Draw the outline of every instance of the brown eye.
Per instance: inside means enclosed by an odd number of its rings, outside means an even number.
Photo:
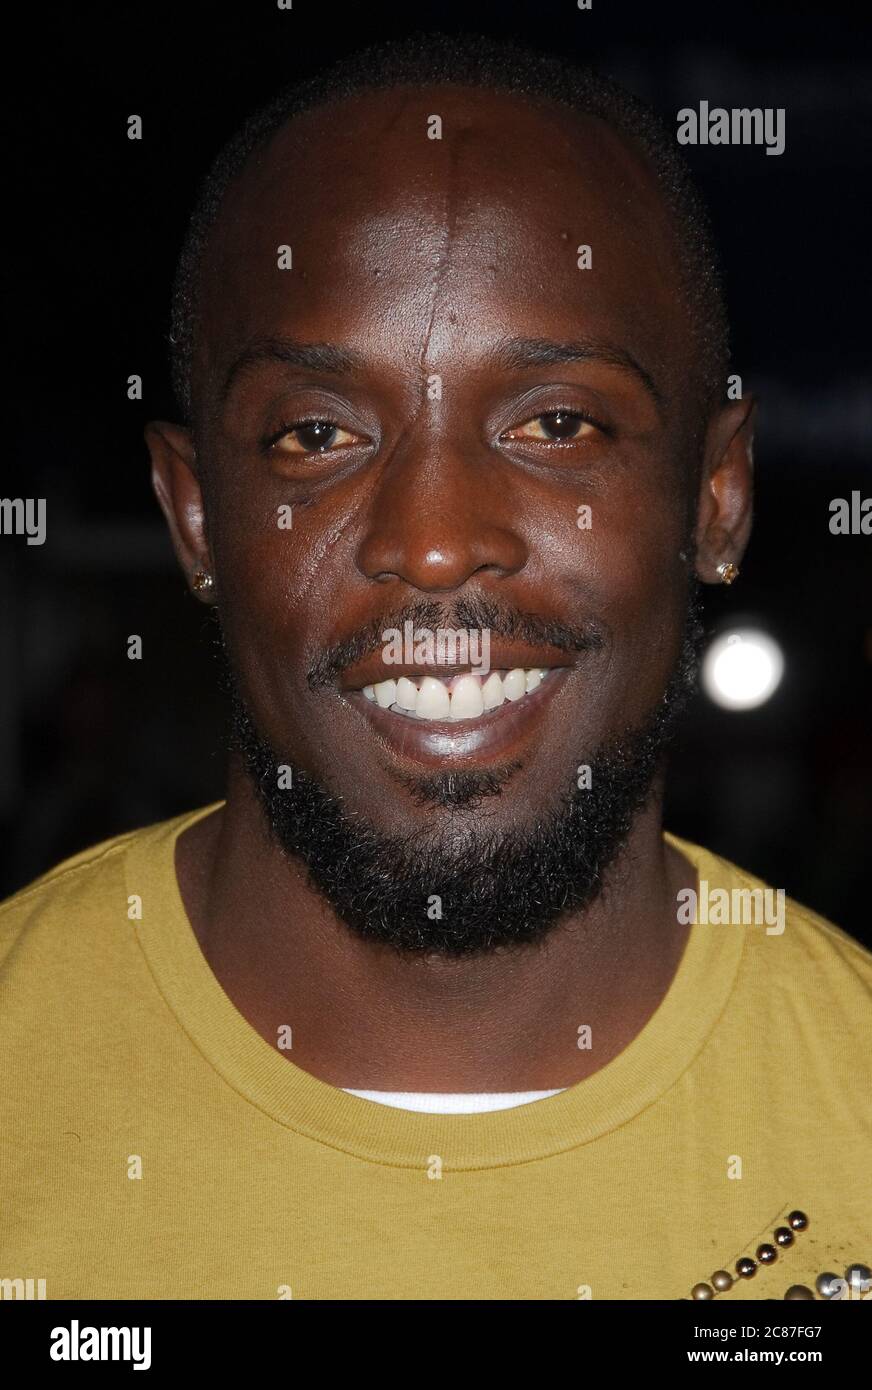
[[[562,411],[558,411],[538,417],[538,421],[547,437],[555,439],[565,439],[573,437],[577,434],[581,426],[586,423],[580,415]]]
[[[359,436],[341,428],[327,420],[307,420],[285,424],[265,442],[266,446],[274,449],[279,453],[302,455],[324,453],[335,448],[361,442]]]
[[[339,432],[337,427],[326,421],[314,421],[298,426],[293,432],[296,439],[306,452],[312,452],[330,447]]]
[[[506,438],[513,439],[529,439],[547,442],[570,441],[583,438],[597,428],[584,414],[562,410],[545,413],[534,418],[507,433]]]

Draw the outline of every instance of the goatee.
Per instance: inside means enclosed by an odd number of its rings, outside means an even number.
[[[363,938],[405,952],[465,957],[541,941],[565,916],[585,910],[602,891],[606,875],[648,799],[669,740],[695,686],[701,627],[696,589],[690,596],[681,654],[661,700],[645,720],[590,752],[581,787],[575,779],[552,811],[523,828],[496,831],[476,812],[499,794],[513,770],[438,773],[409,784],[417,800],[448,809],[449,814],[431,818],[426,829],[404,835],[382,834],[375,826],[345,812],[341,801],[271,745],[258,729],[240,691],[228,652],[219,641],[232,714],[231,744],[240,753],[272,835],[283,851],[303,863],[313,884],[348,928]],[[291,767],[290,786],[279,785],[278,768]]]

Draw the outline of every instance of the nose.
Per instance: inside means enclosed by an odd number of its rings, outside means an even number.
[[[528,548],[517,523],[522,519],[513,513],[512,492],[500,479],[498,465],[481,442],[422,433],[399,447],[385,465],[371,499],[367,525],[357,553],[357,567],[365,577],[380,581],[398,579],[425,593],[458,591],[472,576],[487,573],[501,579],[521,571],[528,560]]]

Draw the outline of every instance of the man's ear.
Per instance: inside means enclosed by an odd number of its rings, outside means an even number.
[[[196,469],[196,454],[190,431],[184,427],[161,421],[153,421],[146,426],[145,437],[152,463],[152,485],[168,525],[176,555],[190,585],[198,572],[212,575],[212,563],[205,531],[205,513],[201,486]]]
[[[718,566],[727,562],[739,567],[749,539],[752,522],[753,487],[753,432],[757,405],[751,396],[722,406],[710,422],[706,434],[695,533],[697,575],[704,583],[719,583]]]

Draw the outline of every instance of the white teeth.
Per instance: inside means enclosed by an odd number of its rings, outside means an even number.
[[[505,701],[505,695],[502,678],[497,672],[492,672],[486,680],[482,689],[483,709],[487,711],[498,707]]]
[[[450,700],[450,716],[452,720],[458,720],[476,718],[482,714],[484,709],[482,690],[479,678],[472,673],[459,676],[452,688]]]
[[[547,668],[516,668],[507,673],[491,672],[484,681],[476,672],[468,672],[456,677],[439,678],[430,676],[411,678],[404,676],[365,686],[361,692],[367,700],[395,713],[427,720],[471,721],[499,707],[507,700],[514,702],[535,691],[549,673]]]
[[[422,680],[418,691],[417,702],[415,711],[417,718],[434,720],[447,719],[450,713],[450,696],[446,685],[440,680],[434,677],[425,676]]]
[[[397,688],[397,681],[390,679],[375,685],[374,689],[376,701],[380,707],[387,708],[396,702]]]
[[[526,692],[526,672],[520,668],[516,668],[508,673],[503,682],[505,696],[508,701],[515,701],[521,698]]]
[[[417,706],[418,693],[417,688],[413,681],[404,676],[398,678],[397,685],[396,704],[403,710],[414,712]]]

